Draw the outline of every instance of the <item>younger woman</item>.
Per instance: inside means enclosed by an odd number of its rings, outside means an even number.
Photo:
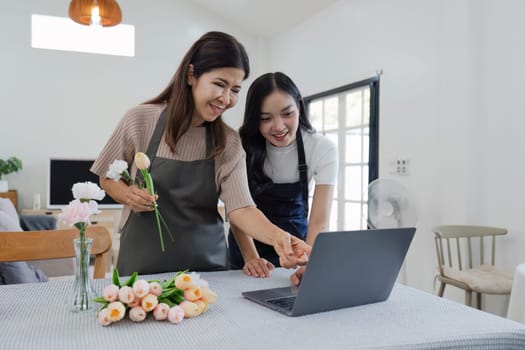
[[[306,115],[304,103],[298,88],[289,77],[281,72],[263,74],[253,82],[248,91],[244,119],[239,132],[246,155],[246,160],[250,190],[257,206],[274,224],[312,245],[318,233],[327,230],[337,172],[337,150],[335,145],[327,138],[314,131]],[[254,242],[236,222],[231,222],[231,232],[229,236],[230,264],[231,268],[243,268],[246,274],[258,277],[267,277],[274,266],[279,266],[279,259],[271,247],[261,242]],[[312,203],[308,221],[308,185],[315,181]]]

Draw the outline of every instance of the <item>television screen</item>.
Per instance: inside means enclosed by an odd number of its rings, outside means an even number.
[[[47,198],[47,209],[55,209],[64,207],[73,199],[72,188],[75,183],[90,181],[99,185],[99,177],[89,171],[95,159],[65,159],[51,158],[49,164]],[[123,206],[115,201],[107,194],[102,201],[97,201],[100,208],[122,208]]]

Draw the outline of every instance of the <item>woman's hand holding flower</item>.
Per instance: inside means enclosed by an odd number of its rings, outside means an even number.
[[[158,195],[150,195],[146,189],[140,189],[134,185],[127,187],[125,195],[125,200],[124,204],[128,205],[132,211],[136,213],[145,212],[150,212],[155,210],[154,204],[158,198]]]

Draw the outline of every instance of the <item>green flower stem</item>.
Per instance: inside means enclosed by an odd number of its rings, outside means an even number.
[[[161,247],[162,252],[166,251],[165,250],[163,238],[162,229],[160,221],[160,215],[156,201],[154,201],[154,208],[157,224],[157,228],[158,228]],[[146,169],[141,169],[141,172],[144,179],[146,183],[146,187],[151,196],[155,194],[154,188],[153,181],[150,174],[149,173]]]
[[[89,276],[85,276],[85,271],[86,273],[87,269],[85,265],[85,258],[87,254],[87,250],[85,232],[87,226],[85,222],[79,222],[74,225],[79,229],[80,236],[81,248],[80,253],[81,251],[81,277],[82,283],[86,283],[85,282],[88,277]]]
[[[173,243],[175,241],[173,236],[168,226],[160,212],[159,210],[159,216],[162,222],[170,237]]]
[[[132,180],[130,175],[127,169],[123,170],[120,174],[120,175],[128,185],[129,183],[133,181]]]
[[[87,248],[87,242],[85,233],[87,225],[85,222],[79,222],[74,225],[79,230],[80,236],[80,270],[79,272],[80,282],[83,289],[87,285],[89,277],[88,275],[89,271],[88,266],[86,266],[86,261],[90,261],[86,257],[88,253]],[[81,298],[80,305],[87,305],[91,302],[87,293],[83,293]]]

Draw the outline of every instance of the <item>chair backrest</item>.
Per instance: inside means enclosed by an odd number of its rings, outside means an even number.
[[[76,257],[73,243],[73,239],[79,238],[79,231],[76,229],[62,229],[60,230],[50,230],[15,232],[0,232],[0,262],[41,260]],[[90,254],[95,255],[94,274],[94,278],[105,278],[105,266],[107,259],[107,253],[111,249],[112,241],[111,236],[107,228],[100,226],[88,226],[86,230],[86,236],[94,239]]]
[[[436,250],[440,272],[443,276],[443,266],[447,265],[453,267],[463,270],[463,259],[466,259],[466,268],[486,264],[495,265],[495,240],[496,236],[507,234],[507,229],[503,228],[481,226],[459,225],[443,225],[434,228]],[[473,263],[472,240],[479,240],[479,258],[476,264]],[[484,237],[491,237],[490,256],[490,262],[485,257]],[[463,256],[462,251],[466,253]],[[445,241],[445,246],[442,242]]]

